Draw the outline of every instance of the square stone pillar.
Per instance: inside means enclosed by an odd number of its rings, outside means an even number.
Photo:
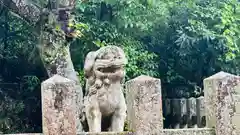
[[[239,83],[240,78],[237,76],[228,73],[222,72],[220,72],[204,80],[204,93],[205,99],[206,123],[208,128],[215,128],[216,132],[216,135],[240,135],[240,105],[237,96],[238,98],[240,94]]]
[[[75,90],[75,86],[74,88],[75,82],[73,81],[58,75],[56,75],[43,82],[41,86],[42,102],[42,108],[43,134],[46,135],[76,135],[76,113]]]
[[[133,132],[137,135],[158,135],[160,134],[160,130],[163,129],[163,124],[162,107],[161,86],[161,84],[160,79],[158,79],[143,75],[131,80],[126,83],[126,92],[127,114],[127,118],[129,126],[129,129],[134,131]]]

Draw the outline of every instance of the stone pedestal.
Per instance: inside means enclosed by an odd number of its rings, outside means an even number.
[[[197,124],[199,128],[203,128],[206,126],[206,122],[205,118],[206,120],[205,111],[204,97],[200,97],[196,99],[197,103],[196,101],[197,109]]]
[[[189,98],[187,101],[187,108],[188,112],[187,110],[188,114],[188,127],[191,128],[196,128],[197,126],[197,114],[196,99],[194,98]]]
[[[174,123],[173,127],[176,129],[183,128],[187,128],[187,100],[183,98],[181,99],[172,99],[171,102],[172,112],[173,116],[172,116],[174,120],[173,121],[173,125]]]
[[[206,121],[207,127],[211,128],[214,127],[216,131],[216,135],[239,135],[240,133],[240,113],[239,102],[237,97],[240,95],[239,82],[240,78],[238,76],[232,75],[224,72],[220,72],[210,77],[205,79],[204,82],[205,101]]]
[[[164,128],[170,128],[171,126],[171,121],[172,123],[171,119],[172,115],[171,114],[172,110],[170,109],[172,108],[171,105],[171,100],[169,99],[163,99],[163,117],[165,118],[163,122],[164,124]]]
[[[43,130],[43,134],[46,135],[76,135],[76,116],[75,112],[76,107],[75,96],[75,88],[74,86],[75,82],[61,76],[57,75],[56,75],[43,82],[41,87],[42,101],[42,112]]]
[[[149,135],[158,135],[160,134],[160,130],[163,129],[163,118],[162,113],[161,88],[161,84],[160,79],[158,79],[143,75],[127,82],[126,85],[126,92],[127,112],[127,116],[129,127],[129,129],[134,131],[133,132],[137,135],[144,135],[142,134]]]

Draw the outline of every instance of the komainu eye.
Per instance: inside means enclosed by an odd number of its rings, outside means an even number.
[[[102,68],[98,68],[98,71],[103,72],[105,70]]]

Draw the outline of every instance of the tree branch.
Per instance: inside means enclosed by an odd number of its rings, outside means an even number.
[[[39,5],[33,4],[32,0],[0,0],[0,5],[2,5],[7,8],[11,11],[16,14],[29,23],[34,25],[35,24],[39,21],[41,13],[41,8],[45,8],[37,6]],[[71,10],[74,8],[76,0],[56,0],[58,1],[52,0],[45,0],[45,3],[48,3],[53,6],[53,5],[57,4],[57,10]]]
[[[34,24],[39,20],[40,16],[40,8],[33,4],[28,1],[30,0],[0,0],[0,4],[4,6],[14,13],[18,15],[23,19],[29,23],[32,24]]]

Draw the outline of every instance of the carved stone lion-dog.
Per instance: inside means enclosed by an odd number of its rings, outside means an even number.
[[[105,118],[110,117],[110,126],[108,127],[108,131],[114,131],[119,132],[123,131],[124,127],[124,123],[126,116],[126,104],[123,92],[123,85],[125,74],[125,65],[127,64],[127,60],[124,53],[122,49],[116,46],[105,46],[94,52],[89,52],[86,57],[85,62],[84,68],[84,72],[86,79],[86,89],[87,93],[84,99],[85,113],[89,129],[89,132],[102,132],[102,124]]]

